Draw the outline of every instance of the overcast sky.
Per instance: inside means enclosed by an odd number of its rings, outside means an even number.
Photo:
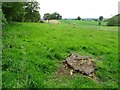
[[[37,0],[40,4],[40,9],[41,7],[40,12],[41,16],[43,16],[45,12],[46,13],[50,13],[57,12],[61,14],[63,18],[77,18],[75,17],[80,16],[82,18],[98,18],[99,16],[103,16],[105,18],[109,18],[117,14],[118,14],[118,3],[120,0]]]

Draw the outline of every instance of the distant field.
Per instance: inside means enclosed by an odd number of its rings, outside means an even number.
[[[2,85],[4,89],[4,87],[25,88],[25,87],[32,88],[30,87],[39,88],[111,88],[109,87],[114,88],[118,87],[117,83],[118,81],[118,75],[117,71],[118,65],[118,31],[117,27],[111,27],[105,26],[106,22],[102,22],[102,26],[98,26],[98,22],[90,21],[65,20],[62,20],[60,24],[35,23],[20,23],[11,25],[7,25],[3,30],[3,39],[2,37],[3,45],[3,51],[2,56],[3,54],[2,67],[2,78],[3,76]],[[82,55],[88,55],[93,57],[94,58],[98,68],[96,75],[99,79],[99,81],[97,81],[79,74],[77,74],[73,77],[69,76],[62,76],[58,78],[56,74],[59,69],[60,65],[60,61],[62,61],[71,53],[78,53]]]

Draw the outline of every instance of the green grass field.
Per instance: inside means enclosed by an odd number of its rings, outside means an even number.
[[[3,30],[3,35],[2,39],[3,43],[3,51],[2,56],[3,54],[2,67],[2,84],[3,88],[11,88],[9,87],[16,88],[29,88],[33,87],[34,88],[117,88],[118,76],[117,70],[118,66],[118,31],[117,27],[111,27],[105,26],[105,22],[102,23],[102,26],[98,26],[98,22],[91,21],[63,20],[62,19],[61,24],[34,23],[19,23],[11,25],[7,25]],[[65,60],[64,59],[71,53],[78,53],[82,55],[87,55],[92,56],[95,60],[98,69],[96,73],[96,76],[100,79],[97,81],[95,80],[84,76],[80,74],[75,74],[74,77],[65,75],[59,77],[58,78],[56,74],[59,69],[60,65],[60,62]]]

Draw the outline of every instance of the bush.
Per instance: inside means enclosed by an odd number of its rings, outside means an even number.
[[[40,23],[44,23],[44,21],[42,20],[40,20]]]
[[[2,25],[5,25],[7,23],[7,19],[6,19],[4,14],[2,13],[1,12],[2,16]]]
[[[119,26],[120,24],[120,14],[119,14],[117,15],[116,15],[108,20],[108,21],[107,25],[110,26]]]

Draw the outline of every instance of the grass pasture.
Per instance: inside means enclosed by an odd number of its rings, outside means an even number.
[[[2,57],[3,55],[2,66],[2,87],[5,88],[11,88],[9,87],[16,88],[32,88],[30,87],[39,88],[115,88],[119,86],[117,85],[118,79],[118,75],[117,71],[118,63],[118,31],[117,27],[111,27],[105,26],[105,22],[101,23],[103,24],[102,26],[98,26],[98,22],[90,21],[65,20],[60,20],[61,24],[36,23],[19,23],[12,25],[7,25],[3,30],[3,35],[2,39],[3,47]],[[69,76],[62,76],[58,78],[56,74],[60,66],[59,62],[64,60],[70,53],[78,53],[82,55],[87,55],[92,56],[95,60],[96,64],[98,68],[96,75],[99,79],[99,81],[97,81],[79,74],[77,74],[73,77]]]

